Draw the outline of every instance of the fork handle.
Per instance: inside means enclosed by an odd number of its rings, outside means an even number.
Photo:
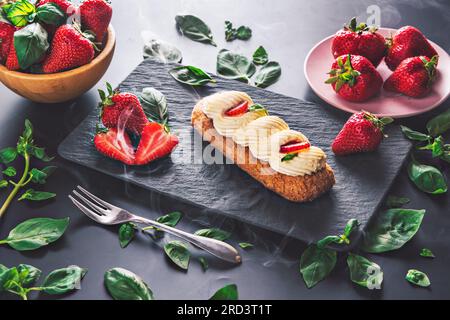
[[[138,216],[133,216],[133,222],[154,226],[168,233],[187,241],[196,246],[223,260],[236,264],[241,262],[241,258],[238,251],[234,247],[224,242],[214,239],[200,236],[189,233],[160,223],[152,220],[143,218]]]

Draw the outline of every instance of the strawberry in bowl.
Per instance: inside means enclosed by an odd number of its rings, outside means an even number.
[[[331,84],[335,92],[342,98],[349,101],[358,102],[366,101],[380,92],[383,82],[382,78],[371,62],[366,58],[362,56],[348,54],[339,57],[335,60],[329,73],[329,78],[324,82],[330,84]]]
[[[385,43],[385,39],[381,34],[377,32],[377,28],[373,26],[369,27],[364,23],[357,24],[356,18],[354,16],[348,25],[345,25],[343,29],[338,31],[335,35],[332,42],[332,53],[335,58],[347,54],[363,56],[370,60],[375,67],[377,67],[385,55],[386,50]]]

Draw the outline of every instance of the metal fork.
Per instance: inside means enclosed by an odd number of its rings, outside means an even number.
[[[183,231],[160,223],[152,220],[135,215],[121,208],[115,206],[103,200],[89,192],[79,185],[77,188],[81,193],[73,189],[73,193],[77,198],[71,195],[68,196],[74,204],[86,215],[93,220],[99,223],[107,225],[113,225],[131,222],[154,226],[168,233],[181,238],[223,260],[234,263],[241,263],[241,258],[237,250],[227,243],[213,239],[192,234]]]

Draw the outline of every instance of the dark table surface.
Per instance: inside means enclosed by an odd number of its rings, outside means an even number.
[[[40,268],[46,273],[57,268],[75,264],[89,269],[79,291],[57,298],[70,299],[109,299],[103,285],[103,273],[111,267],[124,267],[140,275],[152,288],[157,299],[207,299],[217,289],[228,283],[237,283],[241,299],[450,299],[450,278],[447,273],[450,262],[450,195],[430,196],[417,190],[409,181],[404,168],[389,193],[412,198],[409,207],[428,210],[417,236],[400,250],[383,254],[366,256],[380,265],[384,272],[383,290],[373,291],[360,287],[350,282],[344,254],[340,255],[336,268],[326,280],[309,290],[305,287],[299,272],[299,258],[307,244],[276,234],[205,213],[194,207],[183,204],[68,162],[57,157],[54,162],[59,168],[45,186],[45,190],[58,192],[57,199],[43,204],[14,203],[0,222],[0,238],[4,238],[17,223],[32,217],[71,217],[71,223],[65,236],[53,244],[35,251],[21,253],[4,246],[0,247],[0,263],[10,266],[25,262]],[[280,93],[320,103],[327,107],[309,88],[303,75],[303,61],[308,51],[316,42],[333,33],[347,20],[353,16],[367,19],[367,7],[377,4],[381,10],[381,25],[396,28],[409,24],[419,27],[429,38],[449,51],[450,4],[447,0],[418,1],[386,1],[333,1],[257,0],[237,1],[177,0],[163,1],[137,0],[113,2],[115,13],[112,21],[118,35],[116,53],[111,66],[97,88],[103,87],[106,80],[117,86],[142,59],[141,52],[144,39],[152,36],[176,44],[183,53],[184,62],[214,72],[217,51],[223,47],[250,55],[257,46],[264,45],[272,58],[282,64],[283,74],[279,82],[269,89]],[[155,243],[141,234],[127,249],[120,249],[117,237],[117,228],[96,225],[80,214],[66,197],[77,184],[81,184],[109,201],[150,218],[179,209],[185,215],[178,227],[191,231],[210,225],[227,229],[233,233],[232,244],[244,241],[255,243],[254,249],[243,252],[243,265],[236,266],[228,265],[208,256],[210,270],[203,272],[197,260],[193,259],[188,272],[179,271],[165,256],[161,247],[165,240]],[[23,127],[24,118],[29,118],[35,126],[35,139],[38,144],[46,146],[50,154],[55,154],[58,145],[86,116],[98,101],[95,88],[75,101],[56,105],[37,104],[21,98],[0,85],[0,147],[13,146]],[[190,13],[201,17],[210,25],[218,44],[217,48],[191,41],[178,35],[174,26],[174,16],[179,13]],[[253,36],[249,42],[236,41],[226,44],[223,35],[223,20],[228,20],[253,27]],[[429,289],[415,288],[404,280],[405,272],[412,267],[421,270],[429,275],[433,285]],[[427,120],[448,108],[448,101],[433,111],[417,117],[397,121],[418,130],[423,130]],[[433,261],[417,255],[422,247],[431,248],[437,257]],[[35,294],[31,298],[47,299],[49,296]],[[11,299],[11,295],[0,295],[0,299]],[[7,195],[3,190],[0,195],[1,202]],[[444,168],[447,179],[449,170]]]

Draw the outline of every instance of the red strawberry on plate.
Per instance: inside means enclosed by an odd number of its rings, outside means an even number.
[[[105,0],[85,0],[80,6],[81,23],[82,23],[83,30],[88,30],[92,32],[96,35],[96,41],[103,42],[105,36],[112,17],[112,8],[110,4]]]
[[[393,122],[393,119],[388,117],[379,119],[374,115],[368,112],[363,111],[354,114],[350,117],[332,143],[332,150],[337,155],[346,155],[354,153],[374,151],[380,144],[384,135],[382,131],[385,125]]]
[[[101,118],[104,126],[110,128],[123,127],[128,131],[139,136],[141,134],[144,128],[149,122],[145,114],[138,98],[136,95],[129,93],[121,93],[113,90],[110,84],[107,83],[108,97],[104,91],[98,90],[102,101],[98,104],[101,109]]]
[[[135,165],[144,165],[156,159],[161,158],[171,153],[176,146],[177,146],[179,142],[178,137],[169,133],[164,126],[155,122],[151,122],[146,125],[142,133],[140,142],[135,155]]]
[[[430,59],[424,56],[417,57],[413,57],[403,60],[400,64],[384,83],[384,89],[389,91],[398,92],[408,96],[416,98],[424,96],[431,90],[431,86],[435,77],[436,67],[438,60],[438,56],[434,56]]]
[[[76,11],[76,7],[71,1],[65,0],[40,0],[37,4],[36,6],[39,7],[44,5],[48,3],[53,3],[57,5],[61,10],[69,16],[73,15]]]
[[[336,93],[341,97],[346,100],[357,102],[365,101],[380,92],[383,82],[382,78],[370,61],[366,58],[362,56],[348,54],[338,57],[333,64],[330,72],[329,73],[330,77],[324,82],[330,84],[331,84]]]
[[[399,29],[392,38],[387,38],[387,43],[388,47],[385,61],[388,66],[393,72],[399,64],[407,58],[417,56],[427,56],[430,60],[433,56],[438,55],[436,51],[428,41],[421,31],[414,27],[410,26],[406,26]]]
[[[377,32],[377,27],[368,27],[364,22],[357,25],[356,18],[352,18],[349,24],[335,34],[332,44],[332,53],[335,58],[345,54],[359,55],[365,57],[370,60],[376,68],[384,56],[386,51],[385,40],[383,36]]]
[[[59,27],[56,32],[53,39],[50,50],[50,53],[43,64],[43,73],[55,73],[79,67],[88,64],[93,60],[95,52],[94,51],[94,47],[91,41],[89,40],[78,30],[74,26],[65,24]]]
[[[134,164],[134,150],[129,137],[126,132],[123,131],[121,135],[116,128],[108,129],[105,131],[98,132],[94,138],[94,144],[97,150],[108,157],[118,160],[125,164],[132,165]]]
[[[10,47],[13,43],[15,28],[14,26],[8,23],[2,22],[0,22],[0,63],[4,63],[6,60],[10,51]]]

